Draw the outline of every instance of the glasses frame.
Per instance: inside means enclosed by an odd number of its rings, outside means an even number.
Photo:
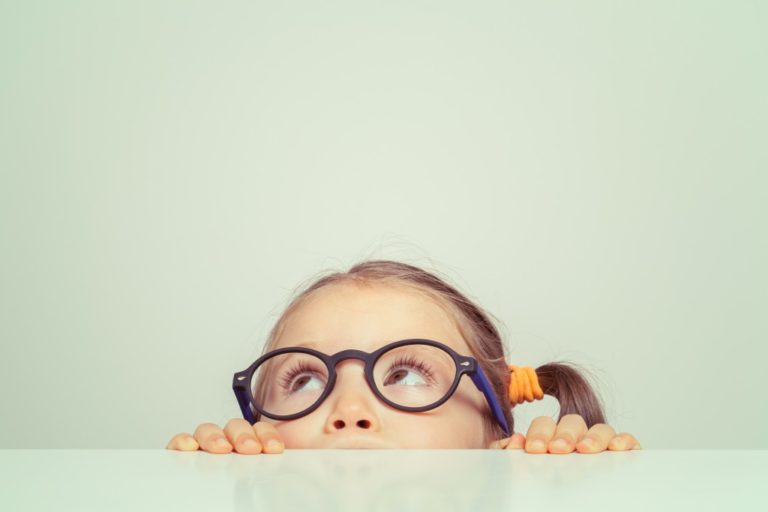
[[[409,412],[423,412],[437,408],[451,398],[459,385],[461,377],[466,374],[485,397],[496,420],[502,428],[507,438],[510,434],[509,428],[499,401],[481,367],[475,358],[458,354],[450,347],[440,342],[427,339],[411,338],[396,341],[383,346],[373,352],[350,349],[329,355],[307,347],[285,347],[268,352],[255,361],[246,369],[235,373],[233,377],[233,389],[244,418],[252,425],[256,422],[252,408],[264,416],[277,420],[292,420],[308,415],[318,408],[333,391],[337,379],[336,364],[347,359],[358,359],[365,363],[364,372],[366,381],[370,389],[379,400],[396,409]],[[442,350],[449,354],[455,363],[456,373],[450,388],[443,398],[429,405],[418,407],[401,406],[387,399],[379,390],[375,384],[373,372],[374,365],[383,354],[395,348],[414,344],[422,344],[432,346]],[[328,381],[323,392],[313,405],[301,412],[289,415],[277,415],[269,414],[256,404],[250,386],[252,378],[257,368],[266,360],[287,352],[296,352],[309,354],[322,360],[328,369]]]

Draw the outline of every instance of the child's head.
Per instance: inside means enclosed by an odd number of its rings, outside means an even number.
[[[311,284],[292,301],[275,324],[264,348],[264,353],[287,346],[305,346],[330,355],[349,349],[371,352],[393,341],[415,338],[434,340],[447,345],[460,355],[474,357],[481,367],[502,407],[507,424],[513,431],[513,421],[509,405],[509,366],[498,331],[484,311],[443,280],[431,273],[405,263],[378,260],[359,263],[348,271],[330,274]],[[491,442],[504,437],[501,427],[493,417],[484,396],[467,376],[462,377],[456,390],[448,401],[434,409],[422,412],[407,412],[389,406],[376,397],[365,381],[362,360],[345,359],[336,366],[337,378],[333,391],[313,412],[299,418],[282,421],[256,415],[257,420],[274,423],[288,448],[388,447],[393,448],[487,448]],[[582,402],[595,398],[587,383],[572,370],[560,364],[550,364],[538,369],[545,392],[560,398],[562,415],[572,412],[583,414],[588,424],[603,420],[600,408],[587,407],[586,414],[569,406],[573,397],[559,397],[557,380],[566,381]]]
[[[311,285],[292,301],[274,327],[263,352],[287,346],[305,345],[330,355],[349,348],[371,352],[392,341],[411,338],[426,338],[444,343],[460,354],[474,356],[482,367],[497,396],[508,402],[506,389],[509,378],[503,347],[496,329],[481,310],[455,289],[434,275],[413,266],[391,261],[368,261],[356,265],[347,272],[328,275]],[[354,439],[365,438],[360,444],[375,446],[373,439],[378,439],[383,447],[420,448],[484,448],[493,440],[503,437],[500,427],[491,415],[485,398],[468,377],[463,377],[457,390],[449,400],[437,408],[426,412],[405,412],[390,407],[377,399],[365,383],[362,361],[349,359],[337,365],[337,381],[332,393],[316,411],[295,420],[279,421],[264,417],[259,420],[274,423],[289,448],[354,447]],[[508,408],[503,408],[510,428],[513,422]]]

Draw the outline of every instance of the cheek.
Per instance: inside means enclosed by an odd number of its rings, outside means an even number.
[[[482,393],[476,388],[472,382],[466,379],[459,387],[447,405],[450,405],[450,418],[446,423],[453,427],[456,442],[464,447],[471,448],[483,447],[483,442],[485,435],[485,428],[484,417],[487,413],[488,405]]]
[[[420,416],[414,416],[407,419],[401,418],[397,431],[398,443],[402,448],[421,449],[458,449],[479,447],[482,440],[482,434],[481,425],[476,425],[474,421],[467,421],[466,417],[451,413],[455,411],[446,411],[439,413],[424,413]]]
[[[478,409],[477,403],[471,399],[457,394],[440,407],[432,411],[420,413],[402,413],[392,419],[389,430],[397,437],[400,445],[405,448],[451,448],[455,449],[483,447],[484,432],[483,425],[482,409]]]
[[[300,418],[296,420],[286,421],[268,421],[273,424],[284,444],[286,449],[305,448],[313,448],[313,437],[312,432],[316,431],[322,431],[322,426],[316,426],[312,423],[310,418]]]

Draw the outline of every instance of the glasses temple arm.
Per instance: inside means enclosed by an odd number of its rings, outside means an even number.
[[[240,381],[241,374],[235,374],[233,381],[233,390],[244,418],[252,425],[255,423],[255,417],[251,409],[248,388]]]
[[[469,373],[472,380],[480,391],[484,394],[486,399],[490,406],[492,413],[497,421],[501,426],[507,438],[511,435],[507,421],[496,396],[480,365],[476,363],[475,367],[475,371]]]

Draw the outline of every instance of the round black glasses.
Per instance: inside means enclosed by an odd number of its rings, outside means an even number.
[[[357,350],[344,350],[331,356],[307,347],[285,347],[266,353],[245,370],[234,374],[233,388],[244,417],[253,425],[260,414],[276,420],[293,420],[309,414],[319,407],[332,391],[337,377],[335,366],[341,361],[352,358],[365,362],[365,378],[371,391],[385,404],[402,411],[419,412],[431,410],[446,402],[457,389],[462,375],[467,374],[484,395],[495,418],[508,437],[509,429],[497,398],[477,361],[472,357],[460,355],[443,343],[426,339],[405,339],[388,344],[371,353]]]

